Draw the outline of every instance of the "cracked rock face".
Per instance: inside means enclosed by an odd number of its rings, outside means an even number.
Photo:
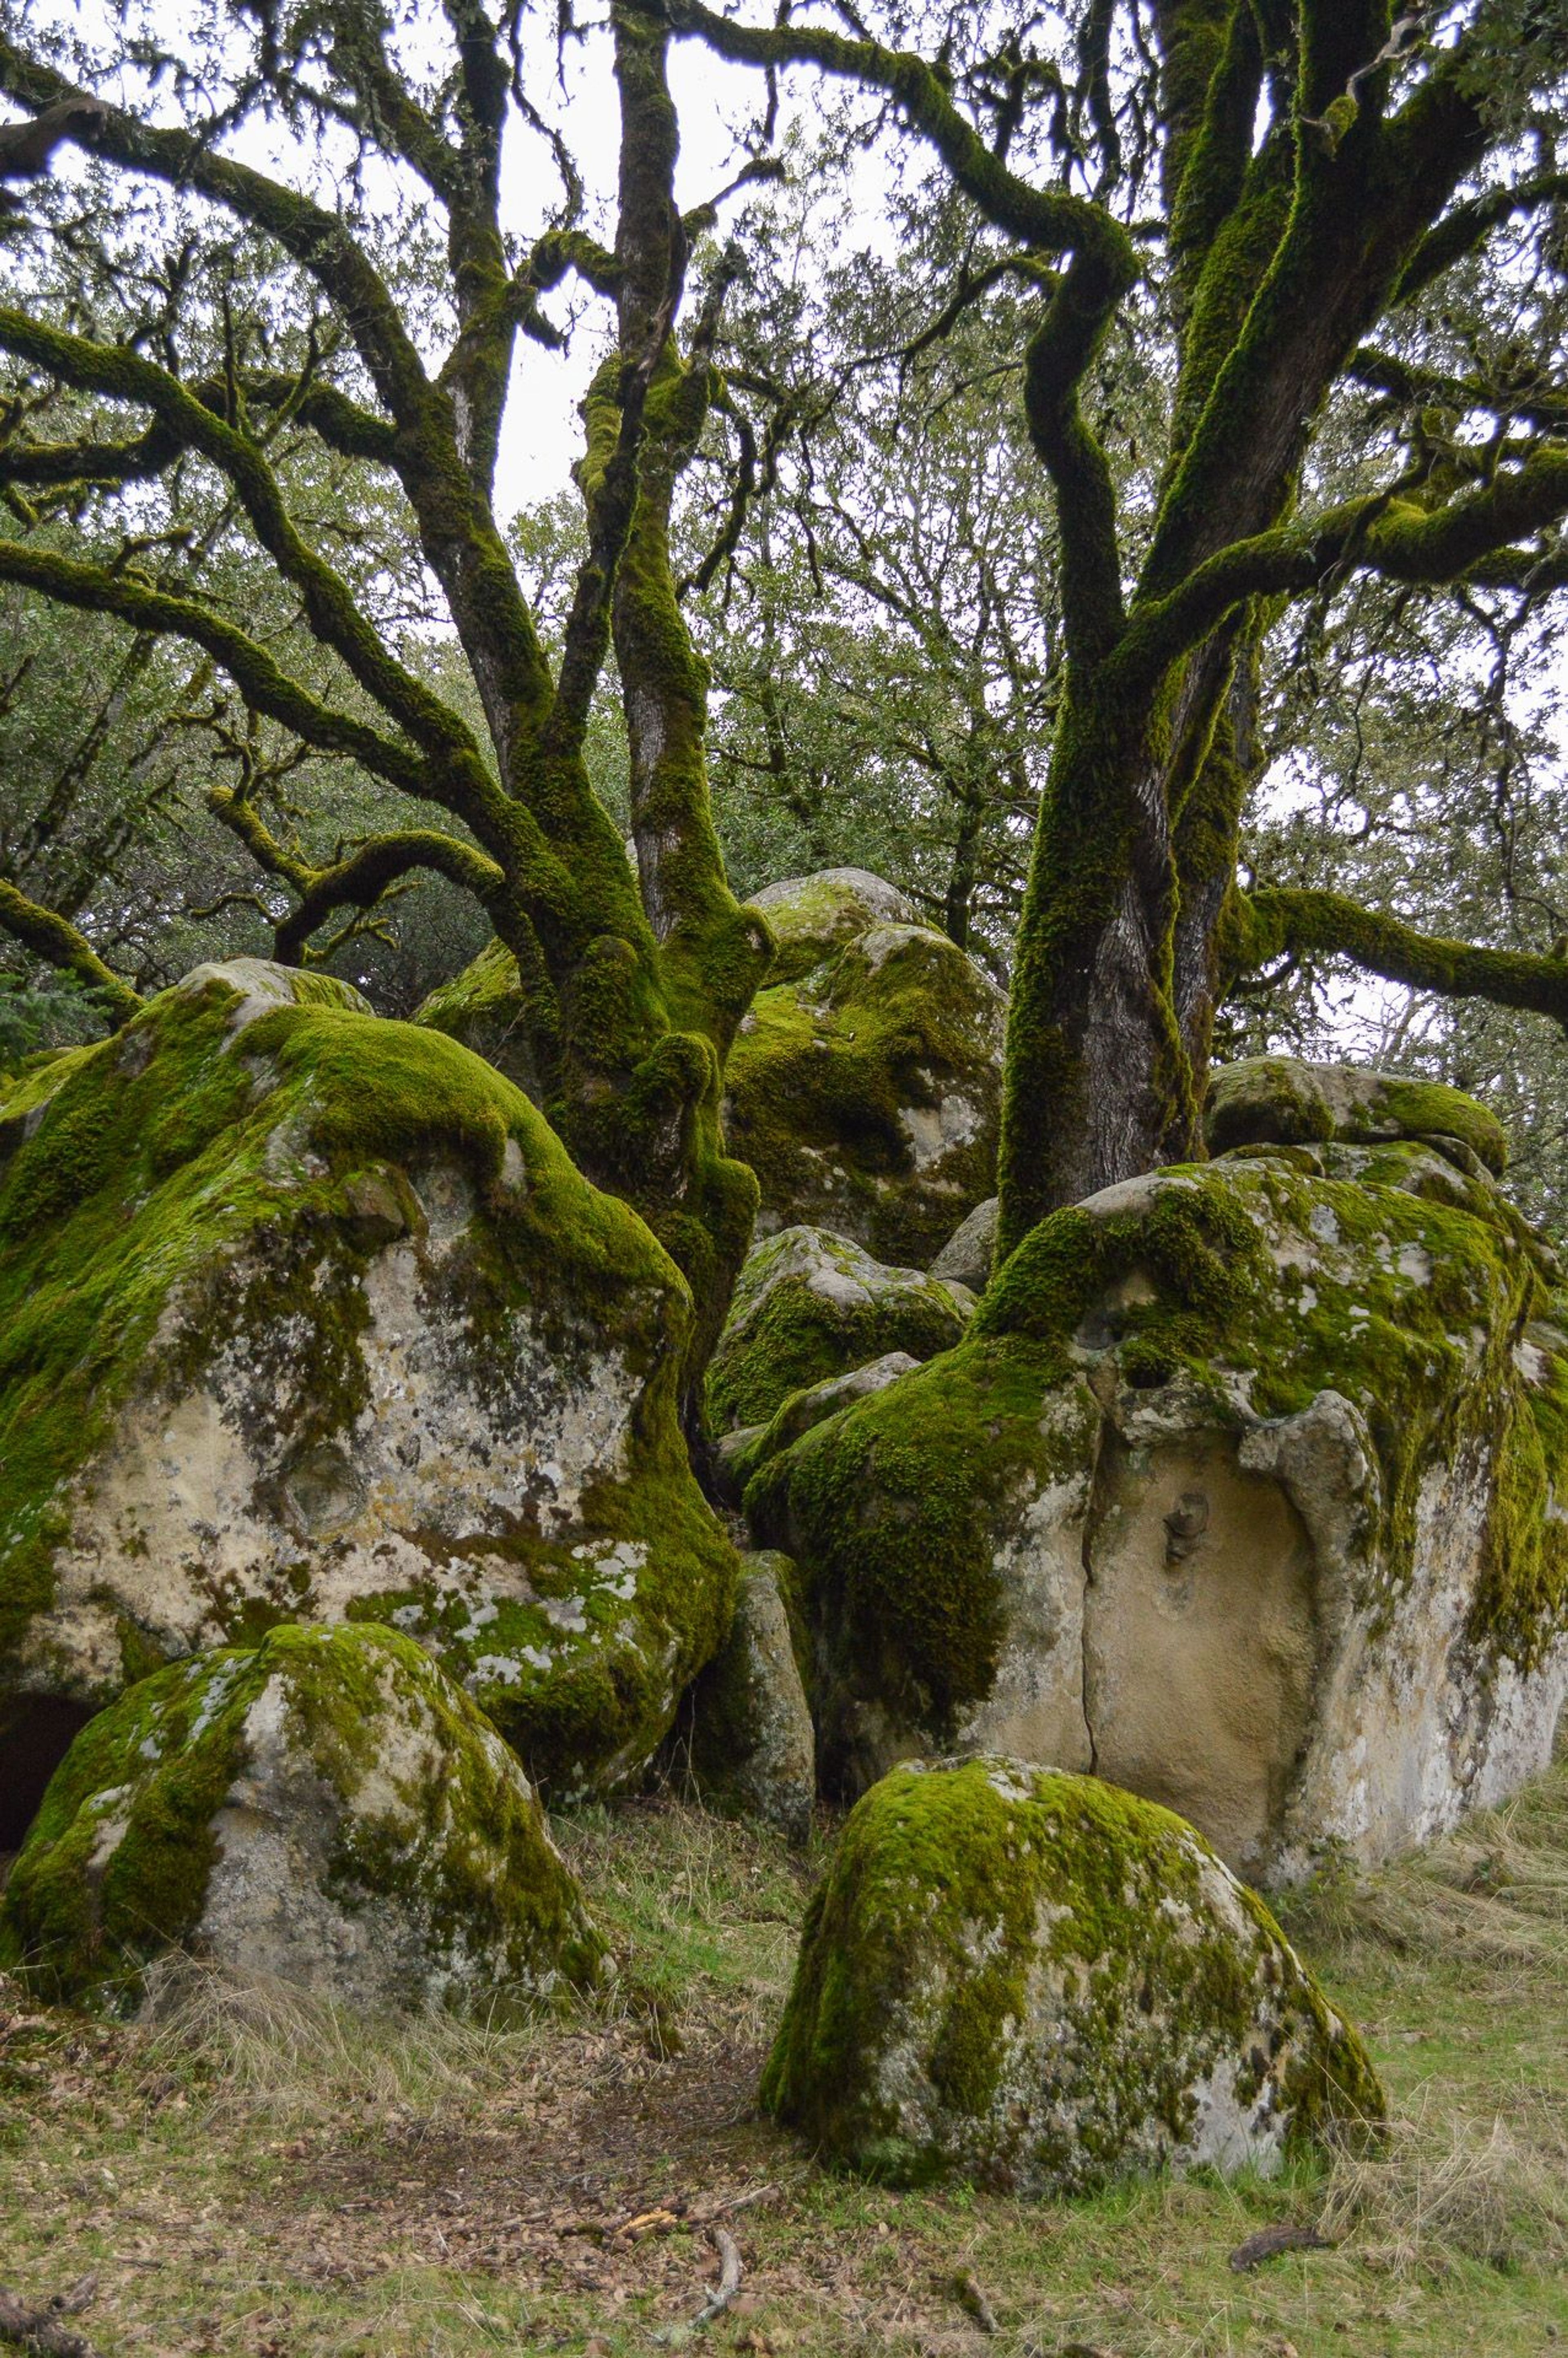
[[[759,1234],[799,1224],[818,1225],[854,1240],[885,1262],[925,1266],[969,1210],[994,1191],[1006,1001],[980,968],[943,935],[877,909],[866,878],[855,895],[824,894],[832,922],[816,923],[815,894],[843,871],[828,871],[759,895],[757,901],[786,946],[773,982],[759,993],[731,1049],[726,1073],[726,1122],[730,1151],[752,1165],[762,1190]]]
[[[114,1040],[51,1060],[0,1099],[0,1741],[25,1745],[41,1699],[96,1709],[163,1660],[254,1637],[276,1621],[384,1620],[435,1651],[555,1791],[607,1789],[640,1769],[666,1732],[681,1690],[723,1638],[736,1559],[691,1478],[676,1422],[676,1384],[690,1300],[679,1274],[633,1214],[587,1185],[527,1099],[476,1056],[431,1032],[377,1021],[317,979],[247,960],[190,976]]]
[[[581,1986],[597,1979],[603,1950],[518,1760],[471,1702],[413,1641],[371,1624],[332,1630],[278,1627],[254,1650],[220,1650],[154,1673],[88,1725],[59,1766],[0,1903],[0,1944],[55,1996],[97,1996],[127,2011],[157,1987],[162,1961],[185,1953],[236,1977],[301,1985],[365,2011],[460,2009],[491,2014],[497,2000],[535,1997],[566,1980]]]
[[[952,2175],[1023,2196],[1076,2194],[1154,2169],[1275,2171],[1286,2155],[1328,2132],[1381,2120],[1383,2096],[1360,2039],[1336,2014],[1265,1909],[1178,1817],[1105,1784],[996,1755],[892,1770],[852,1811],[807,1920],[794,1987],[763,2080],[763,2106],[804,2134],[816,2151],[883,2180],[915,2184]]]
[[[1325,1141],[1309,1147],[1248,1147],[1210,1164],[1151,1174],[1052,1216],[999,1274],[962,1346],[826,1421],[760,1467],[745,1494],[754,1531],[800,1561],[814,1604],[812,1686],[825,1782],[854,1794],[906,1755],[974,1746],[1098,1773],[1180,1812],[1252,1881],[1298,1877],[1329,1841],[1369,1861],[1429,1837],[1546,1766],[1568,1680],[1568,1346],[1557,1323],[1556,1260],[1506,1204],[1468,1146]]]

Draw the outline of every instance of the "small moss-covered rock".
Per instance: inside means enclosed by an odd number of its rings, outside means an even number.
[[[1212,1154],[1254,1144],[1309,1145],[1332,1140],[1361,1144],[1397,1140],[1422,1140],[1457,1144],[1496,1176],[1508,1165],[1508,1141],[1498,1120],[1475,1099],[1446,1085],[1348,1065],[1312,1063],[1279,1055],[1241,1061],[1211,1073],[1205,1115],[1206,1140]]]
[[[755,1536],[801,1564],[814,1613],[813,1701],[824,1790],[853,1794],[902,1757],[972,1747],[1087,1768],[1178,1810],[1252,1881],[1300,1875],[1327,1841],[1372,1859],[1430,1835],[1543,1768],[1568,1677],[1568,1352],[1558,1314],[1555,1260],[1482,1173],[1414,1141],[1357,1146],[1330,1140],[1314,1147],[1254,1148],[1113,1187],[1041,1223],[997,1274],[963,1343],[755,1462],[743,1501]]]
[[[188,1952],[243,1977],[268,1977],[311,1987],[361,2008],[491,2008],[500,1996],[528,1996],[597,1979],[604,1950],[515,1757],[470,1700],[411,1639],[362,1624],[331,1630],[278,1627],[254,1650],[225,1649],[168,1667],[138,1684],[81,1732],[57,1771],[0,1901],[0,1951],[51,1996],[76,1999],[95,1992],[125,2009],[140,1999],[149,1967],[172,1952]]]
[[[1363,2131],[1384,2118],[1384,2096],[1360,2039],[1334,2012],[1264,1907],[1177,1816],[1100,1782],[995,1756],[895,1769],[852,1811],[807,1919],[794,1988],[762,2082],[763,2105],[829,2158],[896,2184],[957,2177],[1020,2195],[1076,2194],[1160,2168],[1274,2170],[1288,2154],[1336,2131]]]
[[[703,1799],[719,1810],[776,1825],[792,1842],[806,1842],[816,1794],[814,1736],[810,1714],[795,1654],[787,1593],[794,1585],[794,1569],[784,1557],[766,1552],[744,1557],[732,1631],[725,1647],[695,1683],[687,1714],[691,1772]]]
[[[794,981],[823,964],[861,935],[878,925],[909,925],[920,923],[919,911],[908,897],[874,873],[856,868],[835,868],[773,883],[753,895],[750,905],[764,912],[776,948],[767,979],[771,985]]]
[[[667,1732],[679,1694],[726,1634],[737,1559],[692,1478],[678,1421],[677,1385],[692,1307],[684,1279],[636,1215],[584,1181],[535,1107],[492,1066],[434,1031],[370,1017],[341,986],[254,960],[191,975],[113,1039],[62,1059],[0,1100],[0,1754],[9,1695],[99,1705],[174,1655],[254,1639],[276,1621],[383,1620],[421,1639],[477,1696],[535,1776],[557,1790],[603,1790],[638,1773]]]
[[[931,1263],[931,1274],[940,1279],[959,1282],[977,1295],[987,1290],[992,1271],[998,1227],[999,1199],[992,1195],[969,1213]]]
[[[711,1462],[717,1493],[725,1502],[739,1508],[752,1477],[769,1458],[792,1444],[807,1431],[854,1401],[884,1389],[920,1364],[908,1352],[892,1351],[869,1363],[791,1393],[767,1423],[739,1427],[720,1436],[712,1450]]]
[[[915,925],[880,924],[851,941],[831,963],[761,990],[732,1046],[725,1076],[729,1148],[755,1170],[762,1194],[761,1230],[810,1222],[851,1238],[884,1261],[925,1267],[969,1209],[994,1191],[1005,1000],[976,963],[942,935]]]
[[[914,1269],[884,1267],[851,1241],[821,1229],[800,1227],[766,1238],[754,1246],[745,1263],[708,1376],[708,1412],[717,1427],[765,1424],[792,1394],[897,1350],[924,1360],[961,1339],[973,1304],[966,1293]]]

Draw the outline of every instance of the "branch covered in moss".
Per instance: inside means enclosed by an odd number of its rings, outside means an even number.
[[[1238,897],[1228,929],[1227,960],[1236,973],[1252,971],[1285,956],[1342,956],[1369,972],[1409,988],[1449,997],[1471,997],[1550,1017],[1568,1026],[1568,958],[1480,947],[1422,933],[1395,916],[1368,910],[1337,892],[1305,889],[1261,888]]]
[[[116,573],[21,542],[0,541],[0,577],[66,605],[110,615],[142,631],[184,638],[203,648],[229,674],[252,707],[321,751],[348,754],[372,773],[417,796],[432,795],[430,766],[414,749],[327,705],[282,669],[267,651],[243,631],[195,600],[159,590],[126,573]]]
[[[484,906],[492,905],[506,882],[502,868],[471,847],[436,830],[410,829],[368,839],[330,866],[311,871],[298,907],[276,929],[276,956],[290,963],[300,957],[311,934],[341,907],[372,908],[392,884],[420,870],[439,873],[470,892]]]
[[[1415,365],[1392,353],[1367,346],[1357,352],[1346,372],[1353,380],[1404,406],[1434,406],[1460,414],[1478,410],[1521,420],[1546,433],[1568,433],[1568,392],[1541,380],[1533,368],[1516,383],[1489,383],[1478,376],[1462,377],[1431,367]]]
[[[792,23],[760,28],[737,24],[692,0],[647,0],[648,7],[678,33],[699,37],[719,55],[766,68],[802,62],[893,98],[913,128],[932,144],[957,184],[988,220],[1037,253],[1070,254],[1029,346],[1025,402],[1032,437],[1057,492],[1063,554],[1065,628],[1069,643],[1087,660],[1112,644],[1123,620],[1116,508],[1109,463],[1081,410],[1077,393],[1119,303],[1139,276],[1135,248],[1124,227],[1102,206],[1059,189],[1036,188],[1011,170],[955,103],[942,75],[926,59],[870,40]]]
[[[419,524],[424,552],[447,594],[475,665],[490,725],[506,768],[520,727],[542,725],[551,699],[548,667],[489,504],[483,464],[493,438],[494,391],[505,376],[503,341],[513,318],[511,287],[494,222],[480,222],[477,243],[461,237],[453,256],[466,336],[473,308],[492,305],[479,334],[478,367],[483,388],[455,349],[443,384],[432,385],[413,335],[381,275],[339,216],[264,173],[221,152],[197,133],[152,125],[74,87],[46,62],[0,34],[0,92],[38,111],[70,99],[99,108],[94,147],[108,161],[202,196],[275,240],[329,297],[357,349],[397,432],[388,447]],[[459,449],[460,390],[465,395],[468,449]]]
[[[1396,292],[1398,301],[1406,302],[1459,261],[1478,251],[1490,233],[1519,213],[1563,201],[1568,195],[1568,173],[1547,169],[1509,186],[1490,189],[1454,204],[1433,227],[1417,246],[1400,280]]]
[[[1538,448],[1524,464],[1431,511],[1395,492],[1368,495],[1343,504],[1306,525],[1284,527],[1238,542],[1209,558],[1167,597],[1135,608],[1126,640],[1115,657],[1121,692],[1136,694],[1201,642],[1236,606],[1253,597],[1313,590],[1340,568],[1377,573],[1411,585],[1457,582],[1483,570],[1503,551],[1510,551],[1509,579],[1528,574],[1533,560],[1512,545],[1568,515],[1568,444],[1550,443]]]
[[[12,882],[0,879],[0,927],[35,956],[59,970],[76,975],[105,1006],[117,1026],[130,1021],[143,1004],[140,996],[102,960],[82,934],[64,917],[28,898]]]
[[[489,790],[489,776],[469,729],[426,685],[393,657],[340,574],[304,541],[287,510],[280,487],[258,443],[194,395],[170,373],[122,346],[111,347],[55,330],[16,310],[0,307],[0,347],[73,388],[146,406],[178,447],[199,450],[232,482],[258,538],[285,577],[302,591],[308,620],[316,638],[337,653],[357,681],[415,741],[447,763],[470,773],[464,784],[481,797]]]

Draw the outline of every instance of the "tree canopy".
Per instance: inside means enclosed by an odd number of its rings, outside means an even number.
[[[0,686],[14,708],[70,692],[24,642],[49,609],[102,654],[75,756],[34,762],[1,838],[0,926],[123,1017],[161,966],[114,904],[183,863],[167,831],[185,748],[203,772],[200,898],[163,897],[180,925],[266,920],[277,956],[306,959],[365,936],[416,875],[468,898],[517,960],[541,1101],[581,1168],[642,1209],[688,1274],[709,1340],[748,1235],[756,1191],[721,1135],[724,1059],[771,957],[766,924],[739,898],[779,849],[809,862],[889,849],[934,920],[988,957],[1011,988],[1000,1184],[1003,1249],[1057,1204],[1195,1152],[1214,1039],[1303,1024],[1303,979],[1349,966],[1448,1001],[1568,1022],[1554,817],[1530,778],[1547,758],[1568,514],[1568,13],[1562,0],[1081,0],[1051,9],[613,0],[606,16],[470,0],[210,0],[178,57],[136,5],[77,15],[0,0],[3,249],[0,590],[19,620]],[[588,355],[574,499],[505,514],[546,359]],[[700,203],[676,189],[684,59],[719,77],[734,156]]]

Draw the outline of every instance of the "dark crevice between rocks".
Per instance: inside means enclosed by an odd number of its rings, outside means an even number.
[[[95,1714],[83,1703],[51,1697],[15,1696],[0,1714],[0,1855],[19,1850],[51,1777],[81,1730]]]
[[[1100,1420],[1097,1427],[1088,1497],[1083,1523],[1080,1548],[1084,1584],[1080,1612],[1080,1704],[1089,1751],[1087,1774],[1098,1774],[1098,1749],[1091,1707],[1089,1652],[1089,1599],[1095,1585],[1093,1551],[1105,1508],[1107,1421],[1102,1401]]]

